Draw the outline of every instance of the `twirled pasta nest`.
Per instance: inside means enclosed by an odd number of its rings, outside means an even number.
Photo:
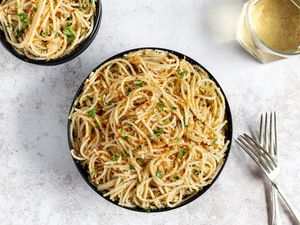
[[[82,92],[76,100],[70,115],[71,124],[70,128],[72,147],[71,153],[89,173],[90,180],[103,194],[124,207],[140,207],[146,209],[155,209],[167,207],[174,207],[212,182],[222,164],[229,141],[225,138],[224,129],[226,125],[225,104],[224,98],[218,87],[199,66],[192,65],[184,59],[180,59],[175,55],[161,50],[140,50],[107,62],[89,76],[85,82]]]

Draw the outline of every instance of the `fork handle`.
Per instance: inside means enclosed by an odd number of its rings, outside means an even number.
[[[295,206],[290,202],[285,194],[281,188],[276,184],[274,184],[274,186],[277,190],[278,192],[281,196],[284,201],[290,210],[297,220],[298,224],[300,224],[300,215]]]
[[[278,195],[278,193],[276,189],[272,184],[271,187],[271,197],[272,207],[271,205],[272,209],[272,217],[271,224],[274,225],[281,225],[281,219],[279,213]]]

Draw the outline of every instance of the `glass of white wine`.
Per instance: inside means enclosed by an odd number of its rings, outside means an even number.
[[[269,62],[300,54],[300,10],[294,2],[290,0],[250,0],[244,6],[237,34],[237,41],[246,49],[258,60],[263,63]]]

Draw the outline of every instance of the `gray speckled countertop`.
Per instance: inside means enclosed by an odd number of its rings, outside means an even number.
[[[227,95],[232,111],[234,121],[234,136],[258,126],[259,112],[278,110],[279,140],[279,148],[281,152],[282,178],[282,186],[300,210],[300,172],[299,168],[300,152],[300,68],[299,57],[264,65],[259,64],[234,42],[234,33],[243,2],[239,0],[189,0],[185,1],[165,0],[138,0],[103,0],[103,19],[99,33],[92,45],[79,57],[72,61],[63,65],[52,67],[35,66],[19,61],[0,45],[0,220],[2,225],[68,224],[113,225],[117,224],[128,225],[138,224],[199,225],[260,225],[267,224],[267,209],[264,182],[255,165],[246,154],[233,143],[229,159],[221,175],[211,189],[198,199],[186,206],[172,211],[156,214],[137,213],[120,208],[99,197],[84,181],[77,171],[68,151],[66,128],[69,107],[79,85],[91,70],[105,59],[121,51],[131,48],[146,46],[155,46],[173,49],[186,54],[203,64],[217,79]],[[286,213],[282,213],[284,224],[291,224]]]

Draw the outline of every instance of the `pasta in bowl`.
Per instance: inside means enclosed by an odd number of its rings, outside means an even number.
[[[113,57],[100,65],[84,82],[76,95],[70,112],[68,130],[71,153],[79,170],[88,183],[100,194],[107,199],[123,207],[140,211],[163,211],[181,206],[193,200],[205,192],[215,180],[227,159],[231,141],[232,129],[231,116],[228,104],[222,91],[214,79],[206,70],[193,60],[179,53],[169,50],[148,48],[131,50]]]
[[[33,0],[3,0],[0,4],[0,38],[4,46],[16,56],[25,61],[45,65],[58,64],[69,60],[79,55],[91,43],[99,28],[101,16],[101,2],[93,0],[78,0],[74,1],[68,0],[45,0],[41,1]]]

